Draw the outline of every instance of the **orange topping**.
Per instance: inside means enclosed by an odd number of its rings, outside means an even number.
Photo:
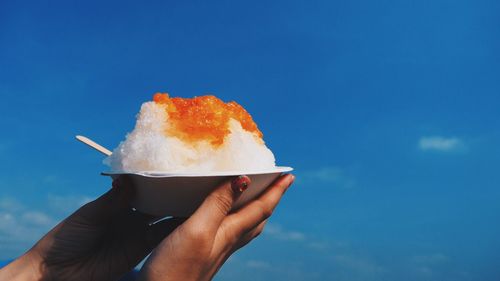
[[[154,102],[164,105],[169,116],[169,120],[171,124],[168,134],[191,142],[196,141],[207,140],[213,145],[220,145],[224,142],[224,138],[230,133],[229,128],[229,122],[230,118],[237,120],[245,130],[253,133],[262,139],[262,134],[253,120],[250,114],[240,105],[234,101],[225,103],[216,97],[212,95],[190,98],[170,98],[167,93],[156,93],[153,98]]]

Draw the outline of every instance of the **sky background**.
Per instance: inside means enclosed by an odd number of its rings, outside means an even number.
[[[425,0],[421,1],[351,1],[118,1],[0,1],[0,260],[12,259],[25,251],[60,219],[107,190],[111,180],[98,174],[105,169],[102,156],[73,139],[76,134],[84,134],[112,149],[132,130],[139,107],[157,91],[168,92],[173,96],[189,97],[212,93],[226,101],[236,100],[252,114],[280,165],[293,166],[298,180],[285,196],[262,236],[230,259],[214,280],[337,280],[341,281],[408,280],[500,280],[500,29],[500,1]]]

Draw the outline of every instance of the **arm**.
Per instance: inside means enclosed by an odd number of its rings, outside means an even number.
[[[0,280],[22,281],[25,280],[41,280],[42,276],[39,266],[42,262],[32,253],[28,252],[1,269],[0,272]]]
[[[225,183],[209,195],[195,213],[186,221],[177,218],[169,219],[150,225],[154,218],[131,210],[129,204],[133,191],[128,180],[122,178],[119,183],[114,182],[114,188],[96,200],[85,205],[50,231],[27,253],[0,270],[0,280],[35,280],[117,280],[136,266],[152,249],[156,249],[141,270],[139,279],[150,281],[185,280],[210,280],[232,253],[244,246],[261,233],[268,218],[278,203],[281,197],[295,178],[291,175],[281,177],[258,198],[235,212],[230,212],[235,201],[249,184],[248,177],[241,177],[232,182]]]
[[[83,206],[61,222],[36,243],[28,252],[0,270],[0,280],[21,280],[25,281],[36,280],[116,280],[133,269],[156,245],[176,227],[181,224],[183,220],[166,220],[153,225],[149,224],[155,218],[132,210],[129,204],[134,192],[132,185],[126,178],[121,178],[113,183],[113,188],[97,199]]]
[[[284,193],[294,180],[294,176],[286,175],[281,177],[276,181],[258,198],[235,212],[230,212],[235,201],[245,189],[236,184],[226,183],[209,195],[204,202],[188,220],[160,243],[153,252],[148,260],[141,270],[139,280],[143,281],[196,280],[211,280],[216,273],[228,258],[236,251],[247,244],[261,233],[268,219],[279,202]]]

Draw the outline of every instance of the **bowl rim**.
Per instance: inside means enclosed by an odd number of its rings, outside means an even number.
[[[186,172],[180,172],[176,173],[156,171],[111,171],[101,172],[101,175],[106,176],[133,175],[137,175],[145,177],[156,178],[182,177],[201,177],[224,176],[252,175],[266,174],[279,173],[284,173],[289,172],[295,170],[291,167],[285,166],[277,166],[272,169],[261,170],[245,171],[223,171],[219,172],[213,171],[200,173]]]

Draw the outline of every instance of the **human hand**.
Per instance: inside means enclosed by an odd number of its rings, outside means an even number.
[[[129,204],[134,191],[129,179],[122,176],[119,180],[113,182],[114,188],[96,200],[85,205],[60,223],[40,240],[37,244],[24,255],[0,271],[0,280],[117,280],[126,273],[132,270],[161,240],[182,223],[183,219],[169,219],[150,225],[154,217],[132,210]]]
[[[231,212],[233,204],[249,183],[249,177],[240,177],[231,182],[226,182],[209,195],[202,204],[191,217],[174,231],[158,245],[141,270],[139,280],[145,281],[192,280],[211,280],[219,269],[231,254],[248,243],[261,233],[268,219],[284,193],[294,180],[294,175],[284,175],[277,180],[260,196],[235,212]]]

